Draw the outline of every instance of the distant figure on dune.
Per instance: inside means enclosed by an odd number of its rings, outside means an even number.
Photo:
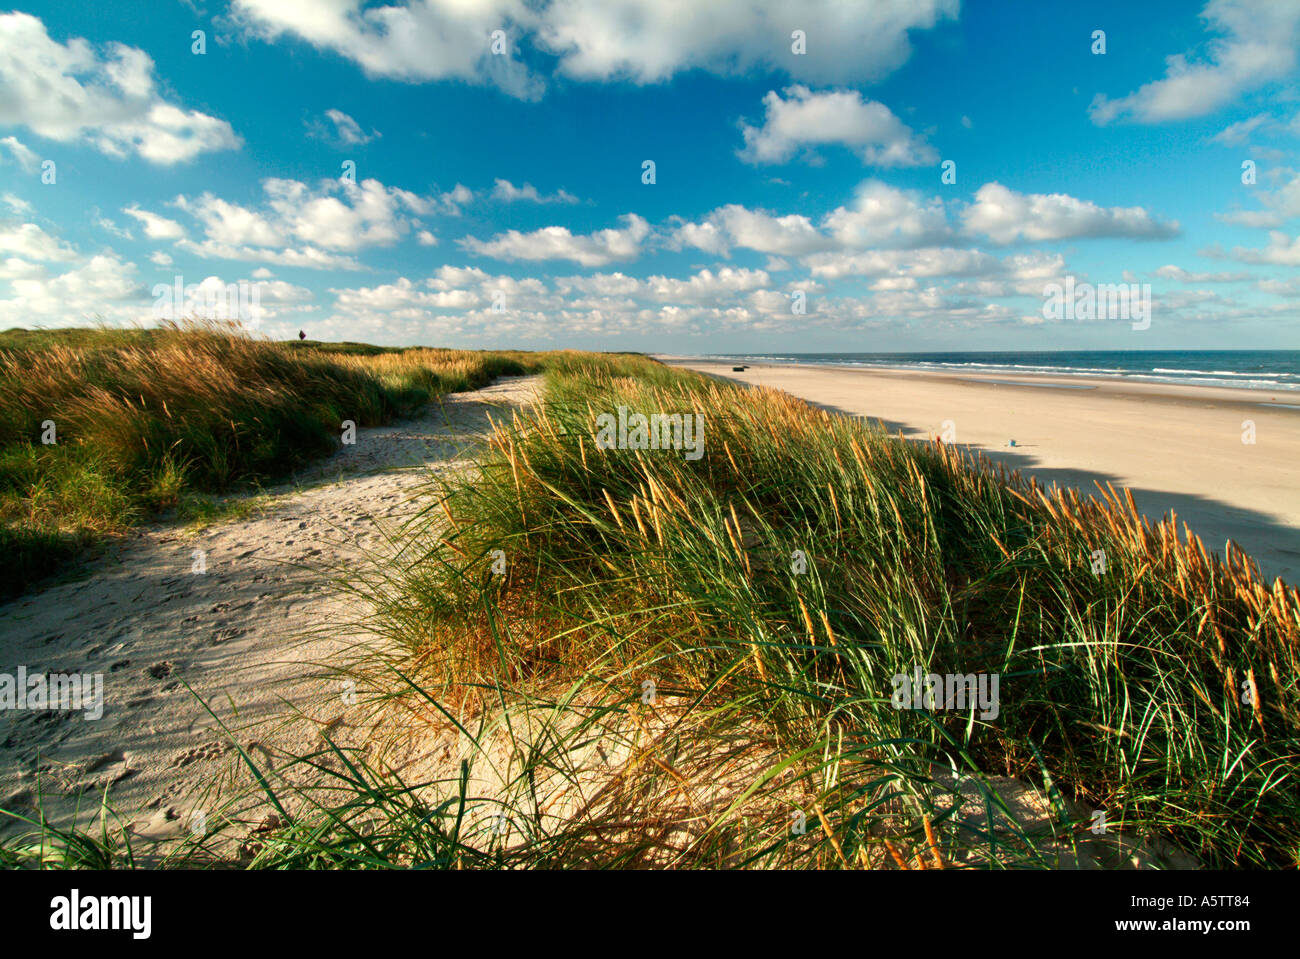
[[[305,332],[301,330],[300,330],[298,335],[299,335],[300,340],[305,340],[306,336]]]

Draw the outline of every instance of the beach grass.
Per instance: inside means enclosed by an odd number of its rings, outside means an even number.
[[[864,421],[830,414],[774,390],[746,390],[639,358],[568,355],[547,365],[545,402],[500,423],[477,471],[429,481],[424,512],[405,529],[398,554],[350,571],[341,586],[361,601],[356,628],[383,639],[351,668],[372,707],[430,729],[453,726],[463,750],[440,776],[412,783],[381,762],[332,745],[297,761],[318,774],[304,788],[242,756],[268,802],[284,815],[244,863],[253,867],[495,867],[1054,868],[1090,855],[1102,865],[1129,866],[1159,848],[1209,868],[1295,868],[1300,862],[1300,795],[1291,769],[1300,746],[1297,658],[1300,594],[1280,581],[1266,583],[1245,555],[1213,556],[1175,523],[1143,520],[1124,491],[1050,491],[955,447],[906,441]],[[600,449],[598,416],[618,410],[704,416],[704,455],[694,462],[677,449]],[[920,674],[999,677],[997,708],[898,708],[898,677]],[[47,832],[25,857],[9,845],[11,864],[57,863],[67,841]],[[1041,795],[1046,814],[1030,822],[1016,797]],[[108,833],[86,861],[122,855]],[[215,834],[184,854],[209,853]]]
[[[527,354],[274,342],[249,336],[235,326],[207,323],[136,329],[9,330],[0,338],[0,514],[0,597],[16,595],[137,523],[163,514],[198,519],[213,512],[211,496],[285,478],[297,466],[338,449],[343,421],[350,420],[358,427],[378,425],[414,412],[441,395],[479,388],[498,376],[539,370],[540,362]]]
[[[364,585],[379,615],[375,626],[407,650],[422,694],[501,723],[560,700],[568,705],[515,773],[514,786],[572,765],[586,738],[625,738],[639,772],[619,784],[618,820],[637,823],[596,857],[689,864],[854,865],[941,842],[951,859],[1042,865],[1044,846],[1071,847],[1097,824],[1088,811],[1104,811],[1110,829],[1142,841],[1167,843],[1211,867],[1295,867],[1300,860],[1299,796],[1290,767],[1300,742],[1297,679],[1300,596],[1280,581],[1266,584],[1243,554],[1212,558],[1196,538],[1179,537],[1174,517],[1155,525],[1141,518],[1128,494],[1106,489],[1095,499],[1039,486],[945,445],[907,443],[863,422],[828,414],[775,391],[739,389],[643,361],[581,361],[551,369],[546,405],[499,428],[481,479],[429,493],[439,501],[399,563]],[[618,409],[704,415],[708,455],[693,463],[677,450],[597,450],[597,415]],[[999,711],[895,709],[895,676],[922,674],[999,676]],[[1054,835],[1027,838],[1000,806],[997,779],[1034,784],[1052,803]],[[551,824],[547,839],[600,830],[590,804]],[[985,829],[962,819],[964,787],[984,796]],[[509,558],[507,576],[488,572],[493,549]],[[642,702],[646,679],[655,683],[657,706]],[[790,828],[801,815],[813,824],[805,835]]]

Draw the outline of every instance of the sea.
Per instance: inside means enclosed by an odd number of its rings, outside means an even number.
[[[919,370],[935,372],[1004,375],[1027,374],[1046,375],[1067,381],[1071,378],[1103,378],[1148,382],[1300,392],[1300,350],[1213,350],[1167,351],[931,352],[903,353],[843,353],[709,354],[709,358],[733,361]]]

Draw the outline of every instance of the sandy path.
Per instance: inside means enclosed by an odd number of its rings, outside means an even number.
[[[113,809],[142,837],[162,837],[196,825],[194,811],[212,805],[202,791],[223,784],[236,759],[227,737],[185,685],[192,687],[257,758],[321,747],[312,730],[333,729],[345,711],[343,682],[325,677],[322,669],[346,644],[327,627],[354,615],[345,598],[329,587],[334,569],[384,544],[383,530],[394,528],[420,508],[408,498],[434,471],[461,470],[491,425],[536,396],[537,378],[507,378],[482,391],[451,395],[422,418],[358,432],[356,443],[304,472],[247,516],[192,532],[172,527],[145,528],[114,557],[103,561],[87,576],[0,607],[0,673],[102,673],[104,710],[98,721],[67,710],[0,710],[0,807],[29,815],[39,795],[47,816],[57,823],[80,808],[83,821],[96,812],[105,785]],[[311,718],[285,727],[278,719],[296,711]],[[204,572],[196,572],[196,551],[202,551]]]

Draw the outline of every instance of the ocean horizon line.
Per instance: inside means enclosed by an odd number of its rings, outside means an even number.
[[[911,370],[924,372],[1098,378],[1130,381],[1278,391],[1300,391],[1300,350],[1068,350],[1050,351],[1022,351],[796,352],[766,353],[744,352],[675,355],[687,359],[744,361],[784,364]]]

